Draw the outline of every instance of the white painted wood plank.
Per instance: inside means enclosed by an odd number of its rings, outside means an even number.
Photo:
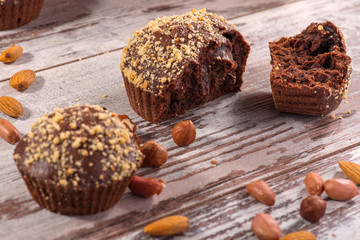
[[[24,49],[24,55],[17,61],[10,65],[5,65],[6,71],[0,71],[0,81],[10,78],[15,72],[29,68],[37,71],[61,64],[70,63],[80,58],[85,58],[124,47],[127,43],[127,39],[132,36],[133,32],[137,29],[144,26],[150,20],[167,15],[181,14],[189,11],[193,8],[200,9],[204,7],[228,18],[248,14],[254,11],[273,7],[288,1],[273,1],[263,0],[243,1],[239,2],[230,0],[202,1],[191,0],[184,2],[172,0],[143,1],[119,1],[113,0],[93,1],[81,1],[47,0],[39,18],[30,24],[16,29],[0,32],[0,51],[4,50],[10,44],[21,45]]]
[[[273,175],[302,163],[310,162],[316,158],[345,148],[360,141],[357,123],[360,117],[357,113],[360,87],[353,83],[349,90],[349,104],[343,103],[335,113],[345,117],[341,120],[332,120],[327,117],[319,118],[277,113],[273,106],[268,78],[270,69],[266,39],[274,40],[278,38],[281,30],[285,36],[299,32],[307,23],[298,23],[297,11],[313,8],[308,16],[318,15],[316,7],[320,3],[307,1],[232,20],[240,26],[246,38],[252,42],[253,46],[246,72],[243,91],[237,94],[229,95],[193,110],[184,116],[156,125],[144,121],[133,112],[127,101],[125,89],[120,87],[122,82],[119,66],[121,50],[39,72],[37,81],[27,91],[19,92],[8,86],[6,82],[0,83],[1,94],[13,96],[20,100],[25,108],[25,115],[17,120],[2,116],[12,121],[19,129],[22,134],[28,132],[30,123],[43,114],[57,107],[63,107],[75,103],[78,97],[81,103],[86,102],[100,104],[115,112],[128,114],[138,125],[140,137],[157,140],[169,150],[170,158],[168,164],[160,169],[143,168],[138,173],[142,175],[160,177],[168,182],[166,189],[161,195],[150,200],[145,200],[128,194],[112,209],[104,213],[92,216],[82,217],[61,216],[50,213],[45,210],[37,211],[37,205],[31,199],[11,159],[12,148],[3,141],[0,143],[0,170],[1,192],[7,193],[0,196],[1,206],[9,206],[5,202],[10,201],[18,207],[5,214],[1,210],[0,232],[13,239],[31,238],[36,239],[54,237],[74,236],[72,231],[86,233],[106,226],[98,233],[103,236],[114,230],[109,223],[116,227],[115,232],[126,231],[119,218],[131,215],[136,219],[141,215],[148,216],[153,212],[166,215],[171,210],[171,202],[182,210],[200,204],[207,197],[216,197],[230,192],[254,178]],[[179,120],[192,118],[198,128],[198,140],[188,148],[177,148],[170,138],[171,126]],[[351,30],[355,27],[343,26],[344,33],[349,36],[349,48],[354,59],[359,59],[359,53],[356,41],[358,33]],[[285,12],[289,14],[285,16],[289,25],[294,29],[278,29],[271,31],[273,24],[272,18]],[[345,23],[356,18],[356,8],[351,9],[345,8],[341,12],[346,14],[350,20],[345,20],[340,16],[333,16],[336,21]],[[331,16],[338,1],[321,8],[322,16]],[[359,75],[359,68],[355,65],[352,79],[357,79]],[[219,163],[215,169],[209,162],[214,159]],[[351,5],[351,1],[342,1],[345,7]],[[15,214],[36,212],[19,217]],[[345,114],[350,107],[353,114]],[[108,94],[108,98],[102,99],[102,94]],[[139,224],[148,220],[144,217]],[[160,210],[163,205],[165,213]],[[16,65],[5,65],[12,68]],[[196,189],[199,195],[193,194]],[[231,227],[236,222],[230,222]],[[225,121],[222,116],[227,116]]]

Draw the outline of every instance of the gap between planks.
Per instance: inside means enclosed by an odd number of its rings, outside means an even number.
[[[173,210],[159,216],[154,217],[142,222],[141,224],[135,224],[123,231],[111,234],[102,239],[112,239],[121,235],[141,229],[148,224],[152,222],[168,216],[177,215],[181,214],[182,212],[191,210],[196,208],[199,206],[210,203],[215,200],[222,198],[235,193],[241,191],[245,190],[247,184],[241,184],[241,185],[230,190],[217,195],[214,195],[211,197],[202,201],[187,206],[180,209]],[[279,177],[285,175],[294,171],[307,165],[312,164],[341,153],[345,152],[349,150],[360,146],[360,142],[357,142],[350,145],[329,153],[315,158],[287,169],[268,176],[261,179],[267,181],[273,178]],[[94,233],[98,232],[102,227],[100,226],[99,228],[95,228],[91,231],[89,231],[82,235],[77,235],[74,239],[80,239],[85,238]],[[116,223],[105,225],[108,226],[116,225]],[[251,180],[256,180],[255,178]]]
[[[36,73],[60,67],[66,65],[74,63],[83,60],[89,59],[101,55],[118,51],[120,51],[126,46],[121,47],[97,53],[87,56],[81,58],[81,60],[79,58],[68,61],[43,68],[35,70],[34,70]],[[269,11],[269,10],[284,6],[293,4],[299,2],[304,1],[306,0],[294,0],[282,4],[279,2],[278,4],[269,6],[262,9],[255,10],[251,12],[246,13],[227,18],[227,20],[233,20],[239,18],[262,12]],[[6,78],[4,79],[0,79],[0,83],[3,82],[10,80],[10,78]],[[135,28],[134,31],[136,30]]]

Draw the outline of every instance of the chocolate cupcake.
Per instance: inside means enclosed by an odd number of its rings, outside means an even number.
[[[250,48],[237,29],[222,18],[203,10],[198,11],[194,10],[183,15],[159,18],[150,22],[142,29],[135,31],[133,38],[129,40],[128,46],[124,48],[121,59],[121,69],[130,105],[139,115],[150,122],[157,123],[184,113],[189,109],[203,104],[228,93],[240,91],[243,82],[242,78]]]
[[[31,126],[31,130],[17,145],[14,152],[14,160],[34,200],[42,207],[57,213],[75,215],[93,214],[108,209],[119,201],[129,183],[132,176],[142,162],[143,156],[136,141],[135,135],[118,117],[99,106],[90,105],[76,106],[57,110],[40,118]]]
[[[14,28],[19,27],[30,22],[38,17],[43,4],[43,0],[0,0],[0,30],[5,30]]]
[[[278,41],[269,43],[272,62],[272,71],[270,77],[273,97],[276,109],[281,112],[285,112],[309,115],[317,115],[322,116],[329,113],[337,108],[346,94],[351,71],[351,58],[345,53],[347,52],[345,40],[339,28],[329,21],[322,23],[312,23],[300,34],[293,37],[286,38],[282,38]]]

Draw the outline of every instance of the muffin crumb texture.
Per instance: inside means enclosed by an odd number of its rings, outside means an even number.
[[[345,39],[339,28],[336,27],[333,23],[328,21],[323,23],[312,23],[300,34],[293,37],[283,38],[275,42],[269,42],[272,60],[271,84],[276,108],[280,111],[312,115],[324,115],[336,109],[347,92],[351,70],[351,59],[346,53],[346,48]]]

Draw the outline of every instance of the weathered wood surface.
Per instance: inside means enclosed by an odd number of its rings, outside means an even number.
[[[199,2],[195,0],[190,0],[183,3],[176,0],[147,1],[145,0],[139,1],[125,0],[127,1],[106,0],[98,1],[94,0],[82,1],[54,0],[47,0],[39,17],[30,24],[14,30],[0,32],[0,49],[12,44],[22,45],[26,54],[17,62],[12,65],[12,71],[0,71],[0,81],[6,80],[14,73],[25,68],[30,68],[38,71],[64,64],[70,64],[80,58],[84,59],[108,52],[119,50],[127,44],[127,40],[135,30],[143,26],[152,19],[166,15],[172,15],[187,12],[193,8],[200,9],[204,7],[227,18],[231,18],[278,6],[292,1],[281,0],[277,1],[260,0],[246,1],[220,0]]]
[[[92,10],[92,1],[80,10],[81,1],[69,1],[69,11],[64,13],[72,16],[73,21],[63,21],[59,12],[67,3],[63,0],[59,6],[52,5],[56,11],[52,14],[51,5],[45,5],[45,13],[36,21],[24,28],[0,33],[0,44],[8,45],[11,41],[6,36],[14,37],[19,45],[26,46],[28,55],[14,64],[1,66],[0,85],[1,95],[13,96],[23,103],[25,110],[24,116],[18,119],[12,119],[2,114],[1,117],[9,119],[24,135],[37,117],[58,107],[64,107],[77,102],[100,104],[115,112],[128,114],[138,125],[138,134],[145,141],[153,138],[169,150],[169,162],[159,169],[141,168],[138,175],[162,178],[168,183],[162,194],[151,199],[142,199],[127,192],[119,203],[108,211],[93,216],[79,217],[60,216],[39,208],[28,193],[11,157],[13,148],[4,142],[0,141],[0,193],[0,239],[77,239],[98,239],[102,238],[145,239],[150,238],[141,232],[145,224],[160,217],[175,214],[183,214],[189,217],[192,223],[188,232],[174,238],[207,239],[255,239],[250,230],[250,221],[257,212],[270,211],[280,223],[284,233],[302,229],[310,229],[322,239],[350,239],[343,232],[360,227],[356,220],[360,213],[359,197],[347,202],[329,202],[328,215],[318,223],[312,224],[302,220],[297,212],[301,199],[307,195],[301,182],[307,171],[315,170],[329,178],[340,172],[336,162],[341,158],[359,163],[360,129],[357,125],[360,117],[358,111],[360,97],[357,82],[359,71],[357,63],[360,59],[358,40],[360,1],[335,1],[323,0],[318,1],[301,1],[280,6],[281,2],[273,2],[267,6],[259,6],[260,1],[245,1],[236,4],[229,2],[227,6],[220,1],[211,2],[203,6],[221,15],[232,17],[231,21],[253,45],[244,77],[245,82],[241,93],[229,95],[190,111],[184,116],[156,125],[144,121],[134,113],[128,103],[119,68],[119,59],[123,45],[132,32],[154,17],[187,11],[196,4],[191,1],[182,5],[174,1],[165,6],[157,1],[124,7],[114,7],[115,1],[105,1]],[[348,98],[334,113],[344,119],[331,119],[327,117],[310,117],[279,113],[274,108],[269,84],[270,60],[267,42],[297,33],[313,21],[323,21],[330,19],[343,28],[354,64]],[[244,189],[245,183],[259,178],[266,179],[278,195],[277,203],[272,209],[260,204],[249,197]],[[191,118],[197,127],[199,133],[195,143],[185,148],[179,148],[173,142],[170,134],[171,128],[176,122]],[[35,84],[25,91],[19,92],[9,87],[6,80],[12,73],[25,68],[40,69]],[[33,39],[26,34],[40,29]],[[125,23],[114,28],[113,19]],[[95,43],[106,47],[94,50]],[[213,167],[210,160],[217,160],[217,166]],[[87,12],[86,18],[76,17]],[[55,42],[41,41],[47,38]],[[46,26],[46,21],[54,23]],[[107,51],[111,53],[95,55]],[[85,60],[77,61],[78,56]],[[102,94],[108,94],[104,100]],[[352,236],[359,233],[352,231]]]

